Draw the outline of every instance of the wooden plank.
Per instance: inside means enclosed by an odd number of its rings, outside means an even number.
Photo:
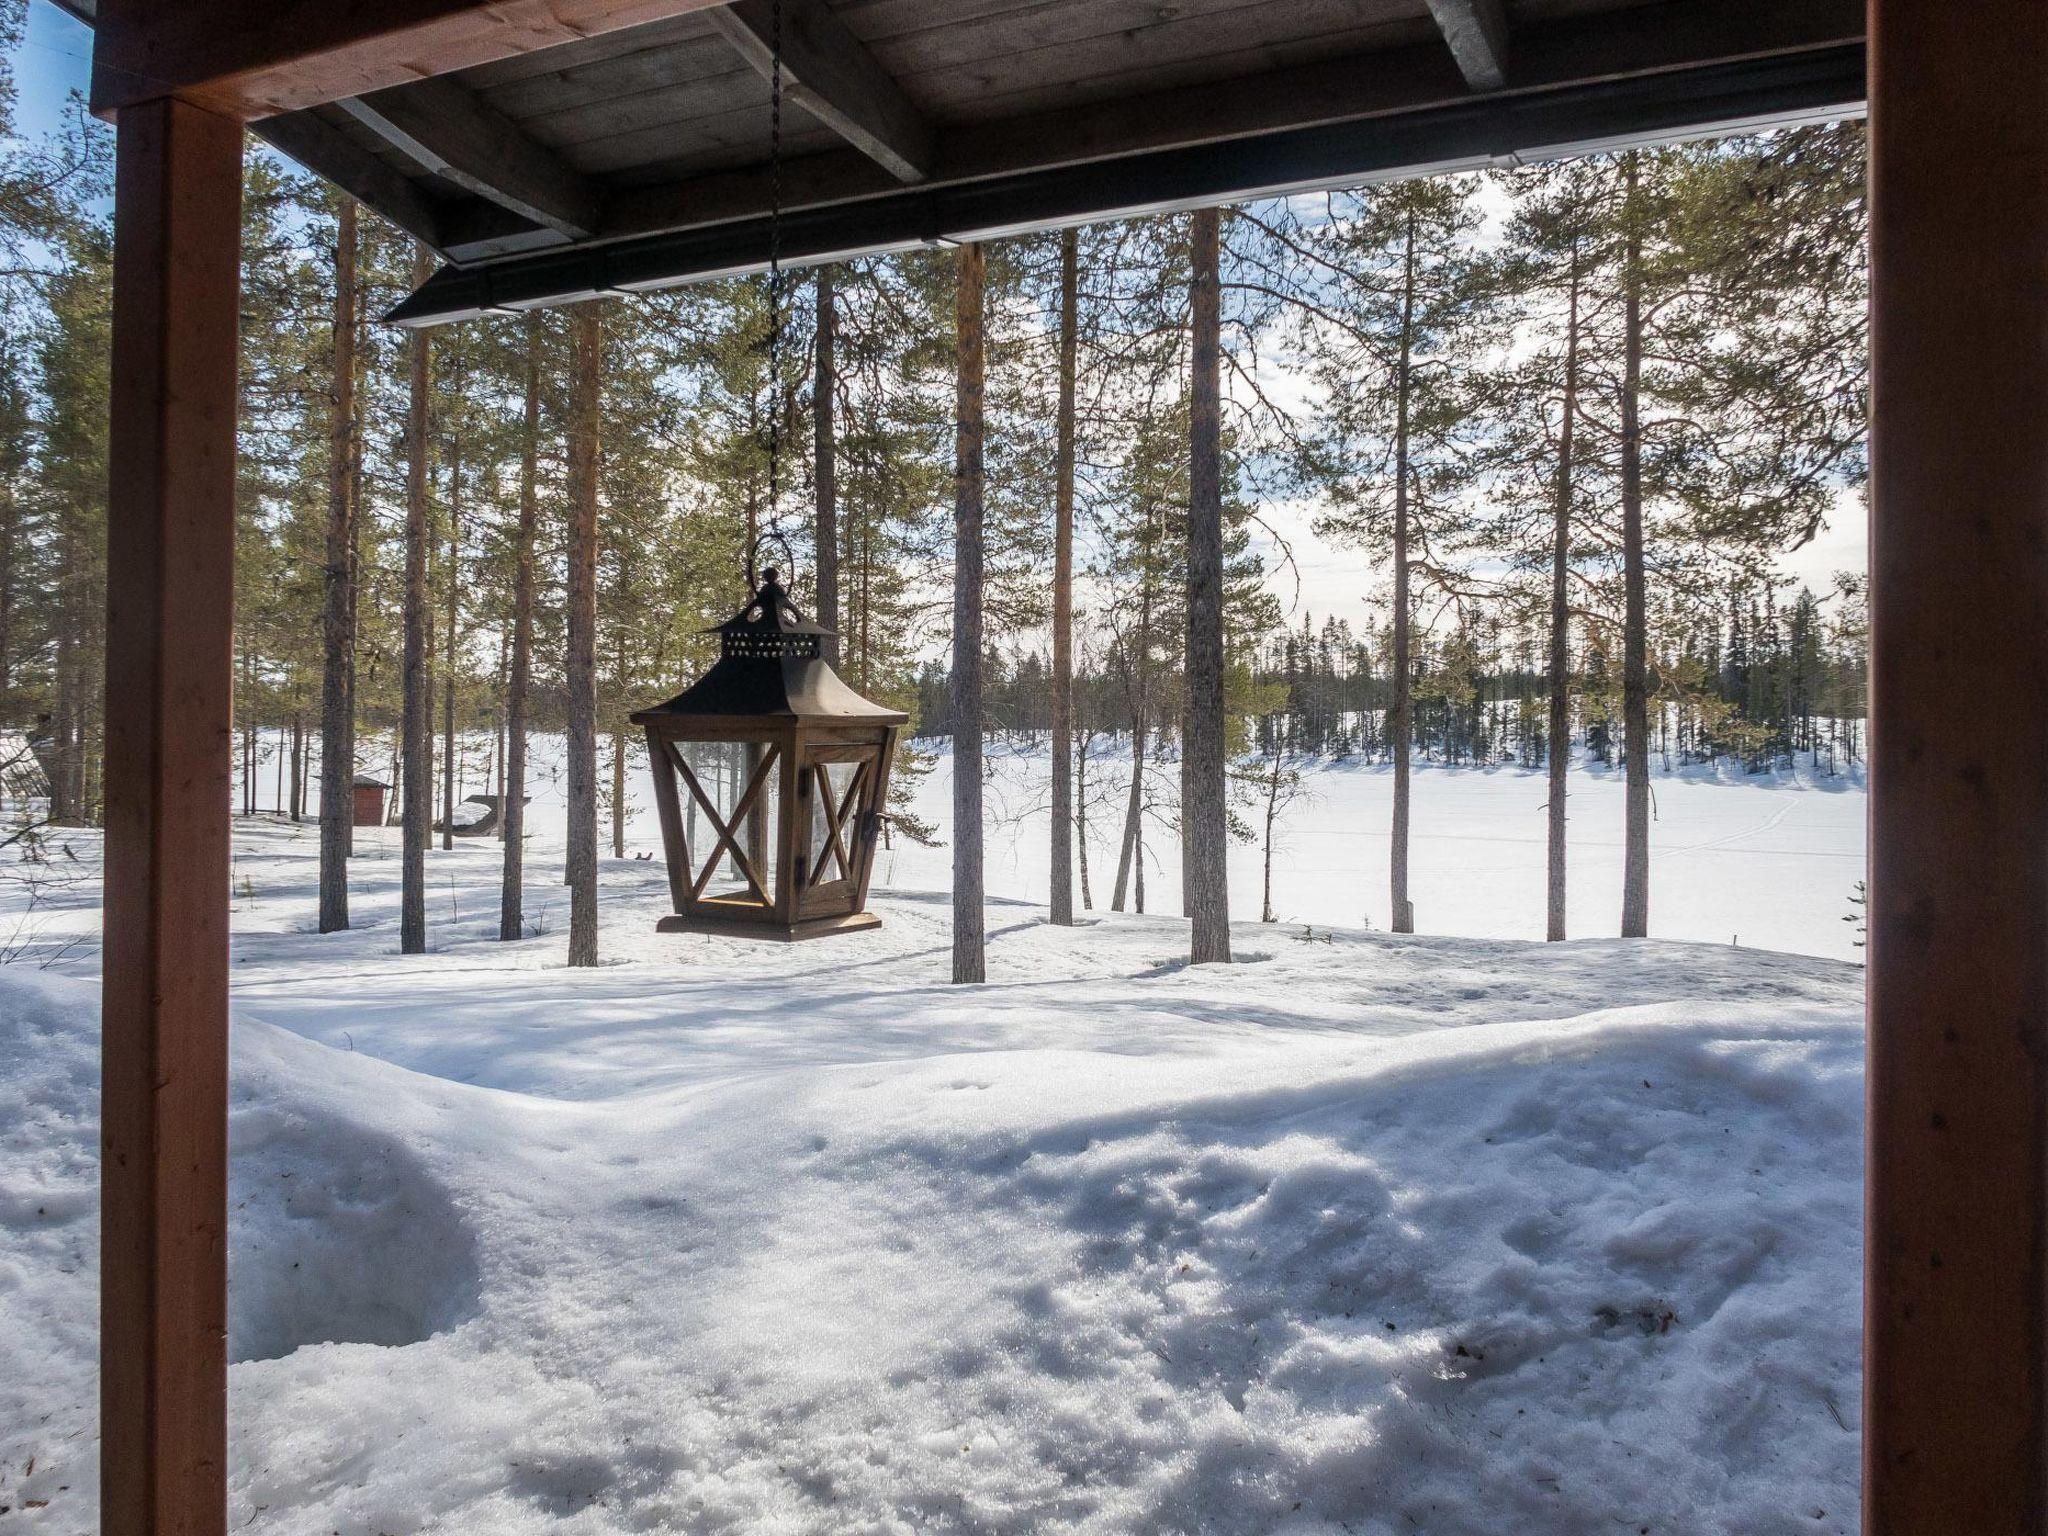
[[[1314,65],[1141,95],[996,123],[956,126],[943,135],[931,185],[944,185],[1316,126],[1468,104],[1471,92],[1439,41],[1409,48],[1323,61]],[[1771,0],[1734,0],[1717,5],[1655,6],[1658,16],[1573,21],[1518,40],[1516,90],[1503,98],[1497,150],[1517,149],[1510,123],[1516,97],[1565,88],[1580,79],[1619,80],[1676,69],[1690,60],[1765,57],[1861,39],[1862,0],[1811,0],[1794,10]],[[763,215],[768,201],[763,178],[749,170],[619,192],[608,207],[606,235],[620,237]],[[854,201],[889,189],[855,157],[843,155],[793,159],[784,169],[785,205],[792,209]]]
[[[766,77],[779,57],[786,96],[902,181],[914,184],[928,175],[933,147],[933,129],[892,78],[821,0],[733,0],[707,18],[740,54]]]
[[[457,76],[463,83],[488,95],[501,87],[558,75],[573,77],[587,68],[638,53],[665,49],[684,40],[709,41],[713,39],[700,13],[691,10],[675,16],[585,38],[535,52],[510,56],[466,69]]]
[[[799,838],[809,831],[799,814],[802,781],[801,764],[805,738],[804,726],[798,724],[781,750],[782,760],[778,766],[777,821],[766,830],[775,847],[767,873],[775,909],[784,923],[793,925],[798,919],[803,883],[799,870]]]
[[[893,35],[870,35],[869,46],[879,62],[915,93],[946,91],[949,101],[963,100],[994,85],[1055,80],[1063,58],[1074,75],[1094,75],[1209,55],[1226,54],[1328,33],[1362,34],[1392,23],[1408,23],[1418,34],[1432,31],[1420,0],[1292,0],[1277,6],[1270,0],[1183,0],[1169,8],[1143,0],[1099,0],[1087,5],[1049,5],[981,18],[948,20],[946,25]],[[847,21],[859,31],[863,18],[856,12]]]
[[[898,733],[896,727],[887,727],[884,732],[874,771],[868,776],[867,788],[855,833],[856,882],[851,905],[857,913],[865,907],[874,863],[874,848],[888,805],[888,785]]]
[[[509,255],[565,247],[569,238],[557,230],[536,223],[496,203],[472,196],[440,203],[441,252],[454,262],[481,262]]]
[[[760,101],[711,117],[694,119],[685,124],[661,123],[576,145],[567,152],[590,176],[602,176],[612,185],[640,182],[664,165],[720,169],[761,164],[769,134],[770,111],[764,94]],[[791,157],[821,152],[844,142],[837,134],[792,113],[784,119],[785,156]],[[890,175],[882,185],[902,185]]]
[[[693,793],[698,793],[688,767],[670,741],[651,725],[646,731],[650,775],[655,791],[673,912],[680,914],[687,908],[691,862],[687,830],[677,792],[678,775],[690,780]]]
[[[721,37],[708,33],[580,65],[568,66],[480,89],[478,93],[547,142],[560,145],[612,131],[609,120],[620,105],[650,95],[684,98],[664,109],[672,121],[726,107],[761,93],[760,77]],[[481,72],[470,72],[459,78],[468,84]],[[701,28],[701,15],[689,18]]]
[[[838,7],[843,20],[868,42],[923,31],[950,30],[964,23],[1008,15],[1055,10],[1082,10],[1119,3],[1119,0],[955,0],[935,9],[928,0],[842,0]],[[1159,8],[1155,0],[1150,13],[1156,17]],[[1227,3],[1247,3],[1247,0],[1227,0]]]
[[[96,22],[91,102],[95,114],[110,115],[126,104],[175,95],[245,122],[309,107],[701,10],[723,0],[351,0],[207,0],[206,4],[145,0],[100,0]]]
[[[339,102],[340,107],[433,173],[497,204],[573,239],[588,236],[600,226],[601,194],[576,170],[462,85],[448,79],[436,79]]]
[[[155,101],[126,108],[118,115],[107,568],[106,734],[102,1014],[101,1530],[109,1536],[219,1536],[226,1524],[226,1235],[229,847],[241,125],[178,101]]]
[[[1465,78],[1475,91],[1499,90],[1506,82],[1508,28],[1502,0],[1428,0],[1429,8]]]
[[[251,127],[257,136],[307,169],[376,209],[384,217],[436,249],[445,251],[441,237],[441,220],[433,203],[415,183],[344,135],[312,109],[267,118]]]
[[[1057,57],[1040,61],[1040,72],[992,81],[984,90],[940,103],[948,122],[980,126],[1038,116],[1056,120],[1068,113],[1121,104],[1135,97],[1158,95],[1173,89],[1198,90],[1273,76],[1337,59],[1381,62],[1417,43],[1432,43],[1443,52],[1433,27],[1426,21],[1406,21],[1373,27],[1320,32],[1242,47],[1223,46],[1135,65],[1120,63],[1113,54],[1075,59],[1071,71],[1060,72]],[[926,76],[909,82],[917,89],[930,83]]]
[[[1658,137],[1861,109],[1861,0],[1807,0],[1795,9],[1764,0],[1701,1],[1563,22],[1517,40],[1516,86],[1476,99],[1439,42],[1009,121],[948,129],[931,179],[919,188],[897,188],[865,157],[847,150],[794,158],[784,168],[785,256],[820,261],[924,242],[938,235],[977,235],[1348,183],[1376,175],[1483,165],[1603,141],[1653,142]],[[637,286],[755,268],[765,256],[768,179],[758,165],[615,193],[607,209],[604,272],[571,254],[504,263],[490,279],[502,302],[545,303],[600,286]],[[407,324],[474,313],[482,285],[449,272],[395,314]]]
[[[2041,0],[1985,0],[1967,5],[1874,0],[1871,37],[1871,642],[1863,1463],[1866,1536],[2048,1531],[2048,983],[2048,768],[2034,724],[2048,708],[2048,30]]]

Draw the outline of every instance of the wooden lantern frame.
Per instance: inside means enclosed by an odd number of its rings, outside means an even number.
[[[659,931],[727,934],[793,941],[879,926],[865,909],[898,733],[908,716],[860,697],[839,678],[821,653],[826,630],[797,611],[771,569],[746,607],[719,628],[722,655],[703,678],[673,699],[631,717],[646,733],[674,911],[657,924]],[[744,777],[728,808],[722,808],[684,751],[693,744],[738,744],[747,748]],[[729,856],[740,882],[718,889],[718,871]],[[686,808],[693,805],[703,828],[693,848]],[[834,785],[832,769],[853,764],[843,784]],[[773,815],[765,808],[773,786]]]

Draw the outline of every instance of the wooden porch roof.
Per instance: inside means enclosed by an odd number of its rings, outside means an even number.
[[[1427,170],[1513,162],[1556,152],[1857,112],[1864,92],[1863,0],[782,0],[784,258],[795,263]],[[307,102],[304,81],[266,93],[260,42],[232,103],[266,140],[424,240],[450,263],[391,317],[417,325],[762,267],[769,257],[771,0],[554,0],[536,21],[532,5],[504,4],[497,28],[454,40],[437,35],[380,65],[391,85]],[[101,50],[94,104],[118,107],[127,83]],[[84,14],[111,0],[69,0]],[[156,87],[138,68],[136,93]]]

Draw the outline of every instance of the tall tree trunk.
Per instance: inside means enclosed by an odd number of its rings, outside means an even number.
[[[424,853],[428,842],[432,792],[431,682],[428,657],[428,538],[431,365],[429,330],[416,329],[407,337],[409,384],[406,453],[405,589],[403,602],[401,899],[400,948],[404,954],[424,953],[426,946]],[[433,274],[433,258],[423,245],[415,250],[412,279],[416,287]]]
[[[1226,769],[1220,387],[1220,211],[1209,207],[1192,214],[1190,488],[1186,560],[1186,692],[1182,760],[1182,851],[1184,904],[1191,921],[1190,964],[1226,963],[1231,959],[1227,878],[1228,826]]]
[[[255,809],[255,736],[253,706],[254,682],[253,649],[244,635],[241,639],[242,663],[242,685],[237,712],[240,717],[242,743],[241,760],[244,816],[253,816]]]
[[[626,736],[624,730],[615,727],[611,734],[612,768],[611,843],[614,858],[623,859],[625,855]]]
[[[60,825],[80,824],[84,818],[80,789],[81,726],[80,631],[78,619],[79,551],[74,518],[66,517],[59,541],[57,624],[54,664],[54,701],[55,769],[51,785],[51,820]]]
[[[1574,446],[1578,395],[1580,276],[1578,253],[1574,245],[1570,275],[1562,423],[1560,429],[1552,544],[1548,677],[1547,940],[1560,942],[1567,937],[1567,804],[1570,755],[1569,574],[1571,550],[1571,512],[1574,489]]]
[[[332,368],[329,425],[328,500],[322,614],[323,648],[318,928],[323,934],[349,927],[346,862],[351,842],[353,798],[354,628],[356,433],[356,209],[353,200],[343,198],[338,214],[332,317]]]
[[[1141,688],[1133,713],[1132,740],[1132,770],[1119,846],[1118,868],[1110,910],[1125,912],[1133,867],[1141,841],[1141,827],[1147,742],[1146,702]]]
[[[346,692],[351,705],[344,723],[345,759],[349,766],[349,811],[344,819],[345,854],[354,856],[353,776],[358,757],[359,730],[354,707],[358,698],[361,576],[365,568],[364,547],[367,535],[375,531],[371,521],[360,514],[366,502],[366,459],[364,422],[358,419],[353,425],[350,443],[350,541],[346,557],[348,574],[344,585],[345,625],[349,640],[345,658]],[[359,402],[367,398],[369,362],[375,351],[359,346],[355,347],[353,397]],[[395,786],[399,782],[395,764],[385,782]],[[360,284],[356,296],[359,323],[363,300]],[[387,797],[391,806],[396,804],[395,797]],[[388,814],[383,824],[391,825]]]
[[[623,718],[615,717],[611,733],[611,780],[610,819],[612,854],[617,859],[625,858],[626,794],[626,732]],[[614,684],[621,695],[626,691],[627,666],[625,629],[621,624],[615,632]]]
[[[1624,571],[1624,651],[1625,851],[1621,933],[1625,938],[1648,935],[1650,758],[1647,674],[1647,636],[1640,402],[1643,357],[1642,262],[1639,196],[1639,154],[1626,155],[1624,267],[1624,348],[1621,411],[1621,483]]]
[[[457,763],[455,729],[458,643],[460,622],[461,548],[462,447],[459,430],[450,439],[449,533],[446,568],[444,663],[442,685],[443,742],[442,763],[442,847],[445,852],[454,848],[453,829],[457,782]],[[462,388],[463,376],[458,372],[456,389]]]
[[[953,784],[953,982],[974,983],[986,980],[982,789],[983,651],[984,336],[983,315],[986,256],[980,243],[961,245],[956,262],[956,379],[955,568],[952,676]]]
[[[863,523],[860,540],[861,560],[858,591],[859,615],[857,628],[859,648],[859,691],[866,695],[872,690],[872,606],[873,532],[871,524]]]
[[[595,608],[602,331],[602,300],[593,300],[572,309],[573,350],[569,426],[570,534],[569,538],[566,677],[568,698],[567,771],[568,828],[566,878],[570,891],[569,965],[594,966],[598,961],[596,753],[596,639]]]
[[[1133,866],[1141,847],[1143,799],[1149,713],[1152,589],[1154,565],[1153,540],[1154,509],[1148,505],[1145,512],[1144,561],[1140,579],[1139,616],[1134,648],[1128,650],[1128,664],[1131,668],[1132,750],[1132,771],[1120,844],[1117,876],[1112,897],[1112,911],[1124,912]]]
[[[502,841],[504,837],[504,819],[505,765],[507,722],[504,703],[506,697],[509,660],[509,635],[500,629],[500,657],[497,672],[497,687],[500,704],[496,718],[495,741],[491,788],[499,807],[499,816],[493,836]]]
[[[0,481],[0,724],[16,724],[15,702],[12,696],[14,678],[15,618],[18,569],[21,563],[22,521],[20,502],[15,493],[13,474]]]
[[[1414,330],[1416,218],[1412,210],[1407,219],[1399,361],[1397,373],[1397,411],[1393,545],[1393,706],[1388,735],[1394,775],[1390,855],[1390,927],[1397,933],[1414,932],[1414,913],[1409,894],[1409,856],[1413,688],[1409,546],[1409,480],[1413,334]]]
[[[1078,322],[1078,234],[1071,227],[1061,234],[1058,400],[1056,426],[1054,562],[1052,625],[1050,921],[1060,926],[1073,924],[1073,653],[1073,568]]]
[[[304,742],[304,722],[303,711],[295,708],[291,721],[289,790],[287,815],[295,825],[301,820],[303,803],[302,755]]]
[[[1277,921],[1272,900],[1274,837],[1282,778],[1282,754],[1276,746],[1270,764],[1264,822],[1262,901],[1262,922],[1269,924]]]
[[[503,808],[504,847],[500,923],[500,940],[514,940],[523,936],[523,833],[526,792],[526,758],[533,623],[541,349],[544,334],[542,317],[537,311],[528,317],[526,332],[527,354],[524,381],[518,528],[515,551],[512,638],[506,709],[507,750]]]
[[[1082,907],[1092,911],[1088,849],[1086,773],[1089,733],[1082,733],[1077,741],[1074,756],[1075,849]]]
[[[836,362],[835,357],[836,313],[834,268],[828,264],[817,268],[815,278],[816,331],[813,399],[815,516],[814,538],[817,622],[832,632],[823,641],[825,659],[836,667],[840,658],[839,620],[840,576],[836,465]]]
[[[1146,875],[1144,839],[1145,813],[1149,799],[1148,795],[1141,793],[1133,828],[1133,885],[1134,911],[1142,916],[1146,910]],[[1141,778],[1139,782],[1142,790],[1145,781]]]

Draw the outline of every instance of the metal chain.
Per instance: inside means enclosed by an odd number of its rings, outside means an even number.
[[[783,212],[783,170],[782,117],[783,111],[782,0],[771,0],[770,71],[771,147],[770,175],[771,211],[769,236],[768,335],[768,525],[748,554],[750,583],[758,580],[758,546],[770,539],[781,541],[781,490],[782,404],[781,397],[782,287],[781,253]]]

